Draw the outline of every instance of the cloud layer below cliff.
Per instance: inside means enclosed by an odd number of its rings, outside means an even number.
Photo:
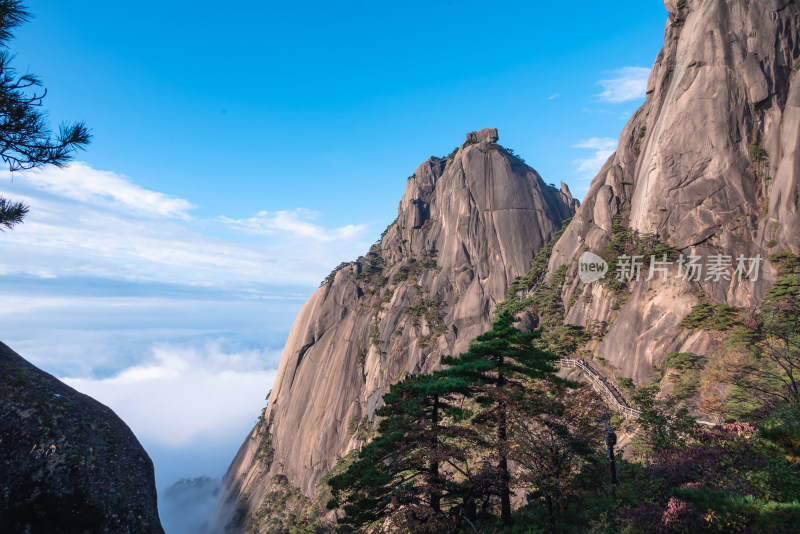
[[[182,477],[221,476],[243,438],[255,422],[277,370],[281,350],[293,320],[301,306],[334,264],[356,257],[369,247],[368,224],[325,225],[323,215],[298,207],[272,207],[253,214],[234,213],[200,217],[195,213],[206,211],[188,200],[140,186],[128,177],[76,163],[67,167],[14,176],[0,172],[0,195],[29,204],[30,213],[22,225],[0,235],[0,288],[6,305],[0,311],[0,339],[35,364],[114,409],[132,429],[154,459],[159,489]]]

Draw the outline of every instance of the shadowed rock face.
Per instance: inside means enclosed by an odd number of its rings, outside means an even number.
[[[108,408],[89,397],[78,392],[27,362],[0,342],[0,533],[97,533],[164,534],[159,520],[152,462],[128,427]]]
[[[763,262],[759,280],[704,280],[694,283],[675,280],[634,283],[626,303],[619,312],[609,309],[614,297],[596,282],[586,286],[577,279],[577,260],[584,250],[600,251],[611,239],[612,215],[621,214],[623,224],[643,234],[652,233],[684,254],[708,257],[717,254],[765,258],[772,252],[783,250],[800,251],[800,222],[797,217],[800,193],[800,86],[796,73],[800,67],[800,10],[796,2],[785,0],[667,0],[668,16],[664,45],[655,62],[647,86],[647,99],[622,132],[617,149],[594,179],[586,199],[555,248],[549,265],[551,274],[562,265],[570,265],[563,301],[568,303],[575,292],[587,299],[578,299],[568,312],[568,322],[588,326],[595,320],[611,323],[608,334],[592,351],[620,368],[620,373],[644,381],[669,351],[698,351],[711,342],[702,335],[681,330],[678,325],[698,301],[699,295],[735,306],[751,306],[757,304],[776,277],[769,263]]]
[[[496,143],[498,135],[496,128],[469,133],[465,142],[447,158],[432,158],[421,164],[408,180],[396,220],[369,254],[344,268],[314,294],[304,306],[291,329],[264,417],[242,446],[226,476],[226,502],[231,506],[220,515],[217,531],[227,523],[231,531],[239,531],[247,518],[256,513],[278,474],[309,497],[317,492],[317,483],[347,451],[364,442],[383,392],[407,373],[430,370],[438,365],[441,355],[463,352],[471,339],[487,330],[494,306],[504,299],[509,283],[529,269],[529,261],[578,207],[565,185],[560,190],[545,184],[536,172]]]

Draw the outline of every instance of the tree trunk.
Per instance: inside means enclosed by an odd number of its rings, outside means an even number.
[[[512,524],[510,497],[510,474],[509,472],[506,448],[507,444],[507,430],[506,409],[505,405],[501,405],[498,426],[498,434],[499,446],[501,447],[499,467],[501,476],[500,496],[501,502],[501,516],[502,524],[506,526]]]
[[[477,518],[477,506],[475,501],[473,497],[468,497],[464,503],[464,514],[467,519],[471,522],[475,522]]]
[[[441,496],[439,488],[439,464],[437,460],[432,460],[429,465],[428,484],[431,489],[429,497],[430,501],[430,505],[434,512],[438,514],[441,510]],[[439,396],[434,397],[432,412],[432,425],[435,430],[438,426]],[[432,446],[435,447],[438,445],[436,437],[434,435]]]
[[[510,499],[510,474],[508,469],[507,450],[507,408],[504,401],[500,400],[499,407],[497,432],[498,440],[498,446],[500,449],[500,455],[499,468],[501,476],[500,487],[501,513],[501,521],[504,526],[508,526],[512,523]],[[502,392],[505,389],[506,381],[501,371],[505,365],[504,357],[500,355],[497,366],[498,376],[497,389]]]
[[[549,491],[544,491],[550,526],[550,534],[556,534],[556,524],[552,499],[551,495]]]

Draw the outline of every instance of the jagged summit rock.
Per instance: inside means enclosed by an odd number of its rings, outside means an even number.
[[[495,128],[487,128],[476,131],[470,132],[466,134],[466,139],[462,146],[463,147],[467,145],[482,142],[495,143],[499,140],[498,130]]]
[[[408,178],[396,221],[388,227],[380,241],[363,257],[332,274],[304,305],[291,330],[265,413],[238,453],[225,478],[227,507],[215,528],[237,532],[264,507],[277,476],[309,497],[319,492],[318,482],[346,452],[362,444],[371,432],[375,410],[388,386],[410,373],[428,371],[438,366],[442,355],[464,352],[470,340],[488,329],[495,305],[504,299],[510,282],[529,270],[529,262],[574,211],[578,203],[565,191],[546,185],[537,172],[500,145],[496,128],[467,133],[466,142],[445,158],[430,157]]]
[[[105,532],[125,534],[163,534],[158,514],[153,464],[129,428],[110,409],[91,398],[78,392],[30,364],[4,344],[0,343],[0,476],[0,533],[64,533]]]

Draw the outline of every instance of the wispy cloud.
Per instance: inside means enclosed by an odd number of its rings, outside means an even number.
[[[365,230],[365,226],[361,224],[328,229],[309,222],[317,217],[317,213],[304,209],[278,211],[273,213],[261,211],[254,217],[243,219],[233,219],[223,216],[217,218],[220,222],[247,233],[262,235],[274,235],[284,231],[296,236],[308,238],[320,241],[350,240],[358,238]]]
[[[297,311],[322,278],[339,262],[356,257],[370,247],[365,224],[325,226],[316,213],[297,207],[241,218],[239,213],[204,219],[192,215],[193,202],[141,187],[128,177],[77,163],[67,167],[11,177],[0,173],[0,195],[28,203],[31,209],[24,223],[9,232],[0,232],[0,289],[6,305],[0,311],[0,338],[33,363],[113,408],[131,427],[153,457],[159,484],[174,482],[177,477],[201,474],[221,475],[258,413],[277,370],[279,351],[264,348],[282,346]]]
[[[62,169],[49,167],[42,170],[26,172],[20,178],[40,190],[83,203],[95,205],[117,207],[130,211],[159,216],[187,219],[190,211],[194,206],[186,200],[143,188],[131,182],[128,177],[110,172],[94,169],[83,162],[76,162]],[[8,171],[0,173],[0,177],[9,177]]]
[[[626,67],[612,71],[613,77],[598,81],[596,85],[600,85],[604,90],[596,96],[600,102],[619,103],[644,98],[646,93],[647,81],[650,73],[650,69],[642,67]]]
[[[550,101],[555,99],[559,97],[561,95],[557,93],[554,93],[547,97],[546,100]]]
[[[577,167],[577,173],[585,180],[589,180],[594,177],[616,148],[617,143],[614,139],[608,138],[592,138],[583,140],[571,147],[595,151],[591,157],[573,160]]]
[[[357,257],[369,247],[364,224],[355,224],[330,228],[310,222],[316,214],[300,208],[259,214],[249,220],[223,216],[210,220],[198,220],[189,216],[192,205],[189,201],[142,188],[124,176],[94,169],[85,164],[73,164],[61,170],[53,169],[10,180],[0,180],[0,194],[28,203],[32,209],[25,222],[12,232],[0,233],[4,253],[0,259],[0,275],[25,274],[46,278],[69,276],[214,286],[258,284],[315,284],[334,266],[345,259]]]

